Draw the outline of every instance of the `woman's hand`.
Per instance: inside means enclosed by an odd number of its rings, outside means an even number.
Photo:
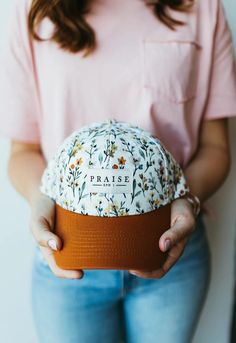
[[[55,261],[53,254],[53,250],[60,250],[62,246],[62,242],[60,238],[52,232],[54,222],[55,206],[55,202],[49,197],[41,193],[36,199],[31,207],[30,229],[39,246],[39,247],[51,270],[56,276],[62,278],[75,279],[79,279],[83,277],[83,270],[65,270],[58,267]]]
[[[171,205],[171,226],[161,237],[159,241],[159,247],[163,252],[168,251],[168,256],[166,261],[160,269],[156,270],[149,271],[135,270],[129,270],[130,273],[140,277],[147,278],[160,278],[164,276],[177,261],[183,253],[184,249],[190,235],[195,229],[195,219],[192,206],[188,200],[183,197],[173,201]]]

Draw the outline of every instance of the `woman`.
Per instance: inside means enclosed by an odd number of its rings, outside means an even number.
[[[203,210],[196,216],[197,198],[203,204],[222,184],[230,170],[230,151],[228,137],[227,118],[236,114],[236,94],[234,61],[231,36],[221,2],[217,0],[192,1],[172,0],[147,1],[141,0],[60,0],[56,1],[38,0],[17,0],[13,12],[4,57],[1,84],[2,123],[0,132],[12,140],[8,169],[10,178],[15,188],[29,203],[31,210],[30,229],[37,242],[32,277],[32,308],[39,341],[45,343],[104,342],[137,342],[189,343],[192,339],[208,288],[210,271],[210,255],[203,218]],[[74,129],[95,121],[101,121],[109,117],[129,121],[147,129],[161,140],[183,168],[192,194],[191,199],[184,197],[173,202],[170,229],[164,233],[159,242],[160,249],[168,251],[169,257],[160,270],[147,272],[139,271],[95,270],[62,270],[56,266],[52,251],[61,248],[61,239],[53,233],[54,202],[39,192],[40,179],[46,164],[61,143]]]

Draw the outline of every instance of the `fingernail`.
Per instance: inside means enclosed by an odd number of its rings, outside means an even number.
[[[52,239],[50,239],[49,241],[48,239],[48,243],[49,247],[50,247],[54,250],[58,250],[56,241]]]
[[[170,239],[166,239],[165,242],[164,247],[165,251],[169,250],[171,247],[171,240]]]
[[[74,280],[81,279],[82,278],[82,274],[80,273],[79,272],[76,276],[72,277],[72,279],[76,279]]]
[[[133,275],[137,276],[139,275],[135,272],[129,271],[129,273]]]

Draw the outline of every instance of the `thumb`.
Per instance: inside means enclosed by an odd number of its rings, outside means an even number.
[[[53,249],[54,250],[60,250],[62,246],[62,242],[60,238],[50,230],[52,230],[52,228],[48,221],[45,217],[41,217],[30,224],[33,235],[39,245],[45,247],[49,247]]]
[[[194,221],[193,219],[189,217],[180,216],[178,217],[177,217],[172,226],[166,231],[164,233],[160,238],[159,242],[159,246],[162,251],[165,252],[170,249],[179,242],[183,240],[183,239],[187,239],[194,229]]]

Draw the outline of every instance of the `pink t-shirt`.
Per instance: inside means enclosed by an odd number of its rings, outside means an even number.
[[[112,118],[137,124],[159,138],[180,164],[184,168],[197,148],[200,123],[205,120],[232,116],[236,115],[236,90],[235,69],[231,33],[228,27],[222,5],[219,0],[197,0],[191,14],[173,12],[173,16],[186,22],[185,26],[180,27],[175,31],[170,30],[157,19],[143,0],[94,0],[91,13],[86,15],[88,21],[96,32],[97,50],[84,59],[81,52],[74,54],[62,50],[54,43],[33,41],[27,31],[27,13],[30,4],[30,0],[16,0],[13,7],[5,51],[1,65],[0,80],[0,133],[9,138],[22,141],[40,143],[46,160],[50,159],[64,139],[73,131],[87,124]],[[39,27],[40,36],[48,38],[53,29],[52,23],[46,18]]]

